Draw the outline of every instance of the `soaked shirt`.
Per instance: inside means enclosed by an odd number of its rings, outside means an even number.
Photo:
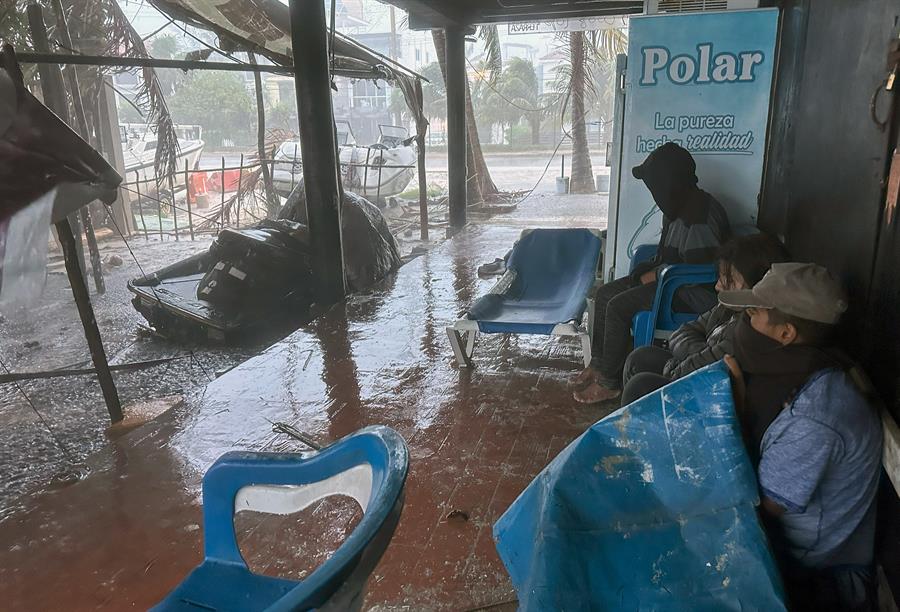
[[[880,474],[882,451],[882,429],[878,413],[843,370],[824,370],[813,375],[800,391],[792,403],[777,416],[765,432],[760,446],[761,458],[758,470],[759,481],[763,494],[787,509],[780,519],[790,552],[798,561],[810,568],[849,564],[863,565],[871,563],[874,543],[874,505]]]

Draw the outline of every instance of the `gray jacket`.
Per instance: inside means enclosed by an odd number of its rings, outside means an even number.
[[[666,363],[663,374],[672,378],[680,378],[702,367],[722,359],[724,355],[733,353],[732,328],[738,319],[738,313],[730,310],[721,305],[717,306],[703,314],[695,321],[683,325],[669,337],[669,349],[674,356]]]

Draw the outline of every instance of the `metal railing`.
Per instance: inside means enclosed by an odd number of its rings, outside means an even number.
[[[271,215],[265,189],[262,178],[261,168],[263,163],[268,165],[272,178],[276,169],[290,168],[290,192],[294,189],[302,174],[302,164],[297,155],[292,159],[246,159],[242,153],[238,165],[228,165],[223,155],[220,166],[191,169],[186,160],[184,169],[162,176],[151,174],[152,169],[128,172],[120,188],[130,205],[130,211],[136,233],[147,240],[156,235],[161,241],[170,236],[176,240],[188,235],[193,241],[198,233],[216,233],[225,227],[240,227],[254,224]],[[388,170],[405,169],[414,172],[406,188],[417,190],[417,163],[406,164],[374,163],[372,149],[368,149],[365,162],[353,161],[341,164],[341,177],[346,189],[369,199],[380,200],[383,173]],[[375,188],[366,187],[371,173],[379,173]],[[277,205],[281,207],[286,196],[279,194]]]

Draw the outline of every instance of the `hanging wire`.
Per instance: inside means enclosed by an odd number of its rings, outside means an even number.
[[[477,67],[472,64],[470,60],[466,57],[466,61],[469,65],[478,75],[478,81],[482,82],[498,95],[502,99],[512,106],[520,110],[527,112],[542,112],[556,105],[556,104],[565,94],[561,93],[556,96],[553,101],[544,106],[536,108],[527,108],[517,104],[508,98],[498,90],[495,86],[491,84],[489,80],[483,77]]]
[[[53,430],[49,423],[37,409],[35,405],[19,383],[18,381],[14,380],[12,382],[18,391],[28,404],[43,425],[58,448],[63,453],[70,463],[77,464],[78,462],[62,442]],[[0,358],[0,364],[8,376],[13,374],[4,362]]]

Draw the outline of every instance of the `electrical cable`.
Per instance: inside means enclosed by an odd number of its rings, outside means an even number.
[[[485,79],[467,57],[466,61],[472,69],[476,71],[477,74],[479,74],[478,81],[483,82],[501,98],[512,106],[520,110],[527,112],[542,112],[556,105],[557,101],[565,94],[559,93],[553,101],[545,106],[537,108],[527,108],[517,104],[508,98],[492,85],[489,80]]]

